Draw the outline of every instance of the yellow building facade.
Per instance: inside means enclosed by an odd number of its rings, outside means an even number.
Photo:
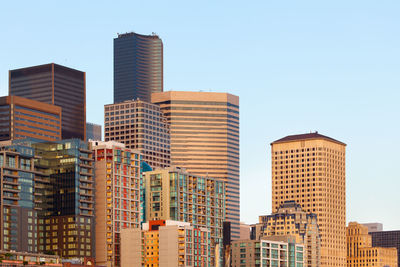
[[[345,156],[346,144],[329,137],[317,133],[304,134],[288,136],[271,143],[272,169],[272,212],[277,212],[279,207],[286,201],[292,200],[301,205],[304,211],[317,214],[318,224],[321,240],[321,266],[332,267],[339,266],[344,267],[346,263],[346,199]]]
[[[346,234],[347,242],[347,267],[362,267],[366,266],[379,267],[398,267],[397,257],[397,253],[398,253],[396,248],[392,248],[372,247],[372,237],[368,233],[368,227],[354,222],[350,222],[347,228]]]

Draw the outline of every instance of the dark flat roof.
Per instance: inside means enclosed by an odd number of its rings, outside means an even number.
[[[330,137],[322,135],[317,132],[313,132],[315,133],[310,133],[294,135],[290,135],[283,138],[277,140],[271,143],[272,146],[272,144],[289,142],[296,141],[312,139],[323,139],[334,142],[344,145],[346,145],[346,144]]]

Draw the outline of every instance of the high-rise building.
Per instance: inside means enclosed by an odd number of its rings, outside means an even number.
[[[143,266],[147,267],[170,266],[195,266],[204,267],[209,266],[210,232],[208,228],[195,228],[190,223],[167,220],[159,220],[157,221],[151,221],[143,224],[143,230],[137,229],[123,229],[121,234],[122,242],[122,267],[128,266],[131,267],[139,267]]]
[[[140,155],[138,150],[128,149],[123,144],[111,141],[107,142],[96,141],[92,141],[91,144],[93,151],[96,182],[95,187],[95,197],[96,201],[95,210],[96,217],[95,230],[95,240],[96,264],[103,266],[121,266],[121,241],[120,239],[121,229],[128,228],[140,228],[140,207],[139,203],[140,193]]]
[[[159,106],[139,100],[133,100],[115,104],[105,105],[105,141],[116,141],[125,144],[127,148],[138,149],[142,155],[144,161],[148,163],[153,168],[162,168],[170,166],[170,139],[169,126],[162,114]]]
[[[88,122],[86,124],[86,141],[93,140],[97,141],[101,141],[102,139],[102,130],[101,125],[96,124]]]
[[[287,266],[300,267],[304,266],[304,245],[302,244],[296,243],[296,239],[289,236],[282,236],[278,237],[264,237],[259,240],[237,240],[232,242],[232,256],[231,267],[259,267],[264,266],[268,267],[281,266]]]
[[[156,34],[148,35],[143,35],[132,32],[119,35],[114,40],[114,103],[122,102],[127,100],[140,99],[150,103],[151,97],[151,93],[163,91],[163,44],[161,39]]]
[[[17,96],[6,96],[4,97],[0,97],[0,141],[5,140],[12,140],[29,138],[40,141],[55,141],[61,139],[61,108],[57,106]]]
[[[92,151],[87,143],[79,139],[68,139],[55,142],[33,143],[31,145],[35,150],[35,156],[38,156],[35,162],[35,168],[42,171],[49,176],[49,188],[45,193],[46,199],[39,205],[43,209],[44,217],[38,219],[39,228],[38,243],[40,252],[53,252],[63,258],[75,258],[92,257],[94,250],[93,242],[94,238],[94,181]]]
[[[219,263],[215,261],[222,260],[222,237],[223,223],[225,220],[225,182],[213,178],[200,176],[191,174],[179,168],[164,168],[144,173],[146,213],[147,220],[171,220],[191,223],[195,228],[205,228],[210,229],[210,240],[211,244],[210,259],[209,266],[215,266]]]
[[[46,187],[49,183],[48,176],[36,168],[34,151],[31,147],[19,144],[14,144],[11,141],[0,144],[0,175],[2,185],[0,189],[0,211],[1,215],[0,222],[0,251],[16,251],[34,253],[39,252],[38,233],[38,218],[42,215],[42,211],[46,197]]]
[[[329,137],[316,133],[309,133],[284,137],[271,144],[272,166],[272,211],[277,212],[280,206],[286,201],[292,200],[301,205],[304,211],[316,214],[321,238],[321,266],[331,267],[338,266],[344,267],[346,263],[346,201],[345,154],[346,144]]]
[[[372,239],[372,246],[375,247],[393,247],[397,248],[398,266],[400,267],[400,230],[396,230],[398,231],[384,231],[370,232],[369,234],[371,235]]]
[[[398,267],[397,256],[397,249],[394,247],[391,248],[375,247],[372,246],[372,237],[368,233],[368,227],[362,225],[355,222],[350,222],[346,232],[347,242],[347,267],[361,267],[365,266],[388,267]]]
[[[187,92],[169,91],[171,92],[157,93],[152,94],[152,102],[159,105],[163,113],[170,125],[171,135],[171,165],[184,168],[191,173],[203,176],[208,176],[224,180],[226,183],[226,219],[232,222],[231,227],[232,240],[238,239],[240,235],[239,225],[240,219],[240,190],[239,167],[239,97],[226,93],[196,92]]]
[[[320,267],[320,260],[321,240],[318,227],[316,214],[312,213],[308,213],[303,210],[300,205],[292,201],[285,201],[273,215],[259,216],[259,222],[262,228],[260,235],[257,239],[264,237],[279,236],[285,236],[289,235],[294,237],[297,243],[301,243],[304,244],[304,255],[305,261],[304,266],[311,267]]]
[[[62,139],[77,138],[82,140],[86,140],[85,132],[86,124],[86,82],[85,73],[80,71],[52,63],[48,64],[13,70],[9,70],[9,95],[14,95],[58,106],[62,108]]]
[[[381,223],[365,223],[361,224],[368,227],[368,232],[374,232],[383,231],[383,224]]]

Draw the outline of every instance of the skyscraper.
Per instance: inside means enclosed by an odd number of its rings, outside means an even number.
[[[293,200],[300,204],[304,211],[317,214],[318,222],[321,238],[321,267],[346,266],[346,201],[345,154],[346,144],[326,136],[315,133],[288,136],[271,143],[272,165],[272,211],[277,213],[279,206],[286,201]]]
[[[225,220],[225,182],[209,177],[203,177],[191,174],[180,168],[172,168],[158,169],[144,173],[145,193],[146,215],[146,219],[151,220],[171,220],[191,223],[195,228],[206,228],[210,230],[210,236],[211,250],[208,254],[210,258],[209,266],[216,266],[221,259],[223,236],[222,237],[223,223]]]
[[[40,252],[52,252],[64,258],[77,258],[90,257],[94,256],[94,188],[94,178],[92,152],[89,147],[88,143],[78,139],[68,139],[55,142],[36,143],[30,144],[35,150],[36,159],[35,164],[35,168],[42,171],[49,176],[49,188],[45,193],[46,200],[39,204],[43,210],[44,216],[38,220],[39,228],[39,235],[38,239]]]
[[[226,219],[232,222],[231,229],[232,239],[238,239],[240,235],[239,225],[240,219],[240,190],[239,167],[239,97],[226,93],[196,92],[188,92],[168,91],[170,92],[156,93],[152,94],[152,102],[160,105],[162,111],[170,125],[171,139],[171,164],[175,166],[182,167],[191,173],[203,176],[208,176],[224,180],[226,184]]]
[[[147,102],[151,101],[151,92],[163,92],[163,44],[161,39],[156,35],[143,35],[132,32],[119,35],[114,40],[114,103],[118,103],[127,100],[135,100],[139,98]]]
[[[125,144],[127,148],[138,149],[143,157],[143,161],[147,162],[152,168],[161,168],[170,166],[170,138],[169,127],[158,105],[153,104],[138,100],[131,100],[120,103],[105,105],[104,109],[105,115],[105,141],[115,141]]]
[[[47,197],[46,193],[50,178],[35,166],[35,156],[34,151],[31,147],[19,144],[15,144],[10,141],[5,141],[0,144],[0,177],[2,186],[0,189],[0,211],[1,215],[0,222],[0,250],[5,251],[18,251],[36,253],[40,251],[38,239],[38,219],[43,213],[43,209],[46,205],[45,201]]]
[[[52,63],[44,65],[36,66],[9,71],[9,95],[14,95],[58,106],[62,108],[62,139],[78,138],[82,140],[86,140],[85,134],[86,128],[86,96],[85,73],[74,69]]]
[[[95,207],[96,220],[95,229],[96,236],[95,240],[96,244],[96,263],[103,266],[121,266],[121,242],[120,238],[121,230],[127,228],[140,228],[139,216],[140,208],[139,202],[140,194],[140,155],[138,150],[128,149],[123,144],[111,141],[107,142],[93,141],[91,143],[93,151],[95,172],[96,176],[95,193],[96,204]]]

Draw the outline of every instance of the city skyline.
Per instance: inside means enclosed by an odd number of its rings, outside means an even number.
[[[389,212],[396,209],[400,199],[395,190],[399,184],[396,174],[397,151],[400,145],[395,142],[399,131],[396,121],[400,112],[396,105],[400,95],[398,87],[399,38],[395,36],[400,24],[397,14],[400,5],[392,1],[382,4],[374,4],[358,1],[347,4],[345,12],[339,4],[323,4],[312,1],[304,6],[295,3],[290,7],[278,4],[258,4],[258,9],[254,6],[242,6],[243,16],[235,3],[227,7],[226,20],[218,16],[218,12],[223,12],[224,4],[215,4],[215,11],[210,11],[200,5],[183,5],[174,13],[174,3],[168,8],[172,13],[167,15],[157,11],[161,18],[153,21],[138,13],[136,18],[129,16],[127,11],[122,10],[117,21],[108,25],[100,19],[111,10],[105,5],[97,6],[99,14],[91,17],[93,22],[84,19],[84,12],[78,11],[77,20],[71,21],[72,25],[86,23],[80,31],[56,21],[50,29],[39,29],[49,23],[41,17],[33,30],[30,25],[24,25],[32,15],[23,11],[19,16],[24,19],[17,21],[14,5],[4,4],[11,11],[0,19],[1,24],[11,26],[1,29],[2,36],[11,36],[0,47],[2,62],[0,66],[0,94],[8,95],[8,70],[55,62],[87,73],[87,120],[104,125],[102,112],[104,104],[112,103],[112,39],[116,37],[118,32],[133,31],[143,34],[157,32],[164,42],[165,64],[165,90],[199,90],[231,93],[240,96],[241,102],[241,219],[248,223],[256,223],[258,215],[271,213],[271,180],[269,143],[283,136],[317,130],[321,133],[342,141],[348,144],[347,161],[347,221],[369,222],[374,221],[383,222],[385,230],[400,228],[399,215]],[[194,22],[197,12],[207,14],[210,19],[204,23]],[[144,11],[151,7],[142,3],[137,8]],[[83,4],[83,10],[88,10],[91,4]],[[240,32],[242,37],[232,37],[233,33]],[[180,25],[182,18],[187,20],[186,25]],[[243,53],[233,54],[239,49],[243,49]],[[99,22],[103,29],[94,28]],[[40,37],[50,40],[47,45]],[[162,24],[167,17],[171,23]],[[69,8],[60,13],[66,15]],[[197,50],[191,48],[197,42]],[[270,39],[260,35],[271,35]],[[179,35],[189,36],[186,40]],[[233,22],[236,15],[239,22]],[[63,30],[54,31],[57,26]],[[377,197],[366,198],[369,194]],[[247,52],[246,43],[251,49]]]

